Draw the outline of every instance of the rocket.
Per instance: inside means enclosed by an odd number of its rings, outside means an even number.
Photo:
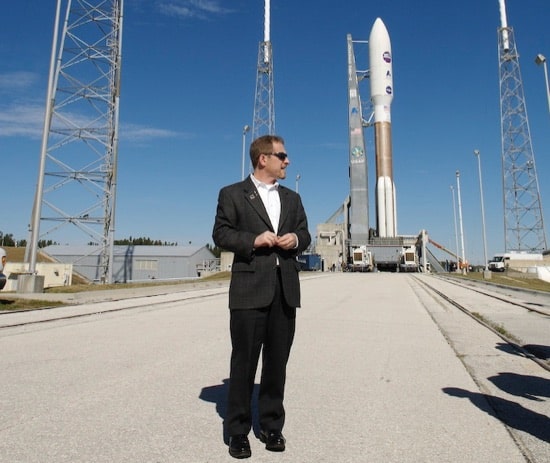
[[[388,32],[382,20],[377,17],[370,32],[369,41],[370,89],[371,98],[374,108],[374,124],[376,171],[376,212],[378,237],[397,237],[396,222],[396,202],[395,187],[393,179],[391,125],[391,105],[393,98],[393,78],[391,45]]]

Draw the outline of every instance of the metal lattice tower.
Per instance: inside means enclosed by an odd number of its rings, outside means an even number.
[[[270,39],[270,0],[265,0],[264,41],[259,44],[258,58],[254,108],[252,135],[253,140],[260,136],[275,133],[274,89],[273,78],[273,58],[272,47]]]
[[[500,27],[498,33],[500,92],[502,153],[503,188],[504,217],[505,251],[541,252],[547,248],[546,236],[544,227],[541,200],[529,127],[519,61],[512,27]]]
[[[58,37],[61,0],[58,0],[52,51],[52,56],[38,182],[31,226],[30,261],[29,272],[34,273],[39,239],[59,240],[64,243],[68,240],[76,240],[83,234],[85,241],[80,243],[97,245],[91,254],[98,257],[96,277],[100,282],[111,282],[114,232],[118,142],[118,122],[122,35],[123,0],[67,0],[66,13],[59,41]],[[62,229],[65,234],[57,235]]]
[[[254,110],[252,134],[252,140],[262,135],[275,133],[274,95],[273,74],[273,65],[271,49],[271,42],[261,42],[259,47]]]

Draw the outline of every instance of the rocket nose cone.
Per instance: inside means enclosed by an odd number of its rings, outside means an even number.
[[[389,36],[387,29],[383,21],[378,17],[375,21],[371,29],[369,41],[373,38],[375,37],[380,38],[384,37]]]

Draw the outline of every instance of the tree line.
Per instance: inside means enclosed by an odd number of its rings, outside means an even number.
[[[18,240],[14,238],[13,233],[6,234],[0,231],[0,246],[13,247],[27,247],[27,240],[23,239]],[[38,240],[38,247],[43,248],[52,245],[59,244],[51,240]]]
[[[148,237],[142,237],[134,238],[130,236],[129,238],[117,239],[113,240],[115,245],[137,245],[160,246],[178,246],[178,242],[171,242],[159,240],[155,240]]]
[[[178,242],[171,242],[159,240],[155,240],[147,237],[134,238],[130,237],[113,241],[115,245],[139,245],[162,246],[177,246]],[[23,247],[27,246],[27,240],[23,239],[17,240],[13,234],[0,231],[0,246],[15,247]],[[57,245],[58,243],[52,240],[38,240],[38,247],[43,248],[52,245]],[[87,245],[100,245],[96,242],[88,242]]]
[[[152,239],[148,237],[143,237],[135,238],[131,237],[113,241],[115,245],[137,245],[160,246],[178,246],[178,243]],[[23,247],[27,246],[27,240],[23,239],[19,240],[15,239],[12,233],[5,234],[0,230],[0,246],[13,247]],[[44,248],[51,245],[57,245],[57,242],[50,240],[38,240],[38,248]],[[206,247],[217,257],[219,257],[222,250],[216,246],[206,244]],[[89,242],[88,245],[98,245],[98,243],[93,242]]]

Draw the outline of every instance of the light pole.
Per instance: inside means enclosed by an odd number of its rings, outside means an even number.
[[[545,79],[547,98],[549,110],[550,113],[550,90],[548,74],[547,65],[546,59],[544,55],[540,54],[538,54],[535,59],[535,63],[538,65],[542,64],[544,69]]]
[[[467,273],[467,266],[465,257],[464,238],[463,228],[462,213],[461,197],[460,186],[460,173],[457,169],[456,174],[457,190],[459,217],[460,237],[461,241],[462,269],[462,273],[465,274]]]
[[[250,130],[250,126],[246,124],[243,128],[242,137],[242,175],[241,179],[244,180],[245,174],[245,153],[246,137],[246,133]]]
[[[454,188],[451,184],[450,188],[452,193],[453,203],[453,212],[454,224],[455,242],[456,250],[457,266],[456,270],[458,273],[459,269],[459,256],[458,235],[457,228],[456,207],[456,202],[455,197]]]
[[[295,190],[297,194],[299,191],[299,180],[301,179],[301,175],[299,174],[297,174],[296,177],[296,185]]]
[[[478,165],[479,180],[480,194],[481,208],[482,222],[483,241],[484,251],[484,277],[486,278],[490,276],[488,269],[487,247],[486,236],[485,218],[484,205],[483,191],[482,182],[481,165],[480,156],[480,151],[476,149],[473,154],[477,157]]]

